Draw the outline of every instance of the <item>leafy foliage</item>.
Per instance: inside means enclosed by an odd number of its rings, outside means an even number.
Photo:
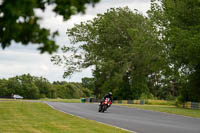
[[[13,92],[13,94],[17,94],[22,96],[26,99],[30,99],[49,98],[58,98],[56,97],[63,98],[73,98],[88,97],[91,95],[91,91],[86,88],[83,88],[81,84],[79,83],[73,83],[63,82],[55,82],[52,84],[46,79],[42,77],[36,77],[32,76],[29,74],[25,74],[23,75],[14,77],[7,80],[5,79],[0,79],[0,96],[10,96]]]
[[[172,74],[174,77],[174,81],[179,84],[178,88],[180,95],[182,101],[200,101],[200,89],[199,85],[200,81],[199,79],[200,71],[200,43],[199,39],[200,33],[200,0],[175,0],[177,1],[171,0],[164,0],[160,1],[160,6],[158,0],[152,0],[152,7],[149,15],[152,20],[159,30],[158,31],[162,35],[162,39],[163,43],[167,49],[168,55],[168,61],[170,62],[171,68],[173,72]]]
[[[137,12],[133,12],[127,8],[123,8],[109,9],[106,13],[97,15],[97,17],[92,20],[76,25],[71,29],[68,29],[67,33],[74,45],[71,47],[63,47],[63,52],[68,54],[65,56],[61,56],[57,55],[51,58],[53,63],[59,65],[64,65],[65,69],[64,77],[68,76],[75,72],[80,71],[85,68],[92,66],[94,79],[93,78],[94,93],[98,98],[108,91],[112,91],[115,99],[142,99],[151,97],[154,98],[173,100],[177,96],[180,101],[200,101],[200,80],[200,43],[199,39],[200,33],[200,0],[151,0],[151,8],[148,12],[148,18]]]
[[[105,93],[109,91],[114,91],[115,98],[122,99],[128,99],[139,98],[143,92],[147,93],[149,92],[147,82],[148,75],[160,70],[162,63],[163,54],[161,50],[159,50],[163,47],[159,44],[158,37],[150,21],[145,17],[141,14],[137,12],[133,12],[127,8],[112,8],[103,14],[98,14],[98,16],[91,21],[83,22],[80,24],[75,26],[67,31],[68,36],[71,37],[71,41],[74,45],[71,47],[64,47],[63,50],[67,55],[63,57],[57,55],[52,57],[52,61],[56,64],[60,65],[64,64],[66,71],[64,75],[65,76],[71,75],[74,72],[79,71],[84,68],[92,66],[94,67],[93,74],[95,83],[95,92],[96,96],[101,96]],[[74,53],[69,57],[69,53]]]
[[[51,5],[55,7],[54,8],[53,11],[57,14],[63,16],[64,20],[69,20],[70,16],[80,12],[84,13],[85,9],[85,4],[91,3],[93,4],[99,1],[100,0],[3,0],[2,4],[0,4],[0,41],[2,48],[5,48],[11,45],[11,41],[13,40],[16,42],[20,42],[24,45],[28,45],[30,43],[38,44],[41,46],[37,49],[39,49],[41,53],[46,52],[51,53],[56,51],[58,47],[58,45],[54,40],[55,36],[59,33],[56,31],[52,33],[51,33],[49,29],[43,28],[39,25],[39,21],[43,18],[37,17],[34,11],[35,9],[39,9],[43,11],[45,10],[47,5]]]
[[[93,92],[95,91],[95,80],[96,79],[92,78],[84,77],[86,78],[82,78],[82,86],[86,88],[87,88]]]

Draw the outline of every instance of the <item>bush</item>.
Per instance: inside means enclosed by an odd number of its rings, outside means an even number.
[[[141,100],[152,99],[158,99],[154,97],[152,93],[142,93],[139,99]]]
[[[145,101],[146,104],[155,105],[175,105],[176,103],[176,101],[172,101],[162,100],[153,100],[149,99]]]
[[[166,97],[166,100],[176,100],[176,97],[172,96],[171,93]]]
[[[40,94],[40,98],[46,98],[46,95],[44,94]]]

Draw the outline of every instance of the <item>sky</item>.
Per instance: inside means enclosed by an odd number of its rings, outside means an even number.
[[[56,66],[51,63],[50,59],[52,55],[46,53],[41,55],[37,49],[38,45],[31,44],[24,46],[18,43],[12,41],[11,46],[4,49],[0,48],[0,79],[4,78],[9,79],[7,78],[13,77],[17,75],[28,74],[28,73],[33,76],[44,77],[51,82],[56,81],[79,82],[81,82],[82,77],[92,77],[91,68],[86,69],[81,72],[73,74],[70,78],[63,79],[64,68]],[[61,47],[65,45],[70,45],[70,42],[66,34],[67,28],[72,28],[74,24],[78,24],[84,21],[91,20],[99,14],[102,14],[111,8],[123,7],[128,6],[132,10],[136,9],[141,13],[145,14],[148,9],[150,9],[150,0],[102,0],[93,7],[91,5],[87,5],[86,14],[79,14],[72,16],[69,20],[64,22],[62,17],[52,12],[53,6],[48,6],[44,13],[39,10],[35,10],[37,16],[40,16],[44,18],[40,23],[42,27],[49,28],[52,32],[58,30],[60,35],[56,38],[57,45],[58,43]]]

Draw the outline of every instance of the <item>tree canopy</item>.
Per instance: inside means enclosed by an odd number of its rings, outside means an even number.
[[[86,9],[85,5],[90,3],[94,4],[100,0],[3,0],[3,1],[0,5],[0,40],[1,46],[3,49],[11,45],[11,41],[13,40],[16,42],[24,44],[22,45],[27,45],[30,43],[41,45],[38,48],[41,53],[46,52],[50,53],[55,52],[58,48],[58,43],[57,45],[54,39],[57,34],[58,36],[58,32],[56,31],[53,33],[50,32],[50,29],[40,27],[39,21],[43,18],[38,17],[35,13],[34,9],[39,9],[43,11],[46,9],[47,5],[51,5],[55,7],[54,8],[53,11],[57,14],[63,16],[64,20],[69,20],[70,16],[76,14],[80,12],[84,13],[85,9]]]
[[[56,64],[65,64],[67,69],[64,76],[68,76],[74,72],[90,66],[94,66],[93,74],[95,78],[96,95],[104,93],[107,91],[113,91],[118,98],[128,99],[139,98],[143,91],[149,92],[147,85],[147,76],[153,73],[158,71],[162,65],[161,60],[163,55],[161,50],[161,46],[158,41],[157,36],[148,18],[137,12],[133,12],[127,8],[113,8],[109,10],[104,14],[100,14],[95,18],[91,21],[83,22],[80,24],[75,26],[67,31],[68,36],[71,38],[71,42],[75,45],[71,47],[64,47],[62,51],[67,52],[67,56],[62,57],[60,56],[53,56],[52,61]],[[72,53],[71,57],[68,57],[69,51]]]
[[[147,12],[147,16],[142,15],[136,11],[132,11],[126,7],[127,8],[112,8],[103,14],[98,14],[97,17],[92,20],[75,25],[72,29],[68,29],[67,33],[74,45],[69,47],[66,46],[62,48],[63,52],[66,53],[63,57],[58,55],[52,57],[52,63],[59,65],[63,65],[65,69],[64,77],[68,76],[85,68],[93,66],[93,77],[92,82],[95,87],[94,92],[98,98],[108,91],[112,91],[116,99],[128,99],[151,98],[155,97],[161,99],[173,99],[178,96],[178,101],[189,101],[200,102],[200,57],[200,15],[200,0],[151,0],[151,9]]]
[[[160,5],[158,4],[160,0],[152,0],[152,8],[149,14],[150,18],[151,18],[153,23],[158,27],[158,31],[162,36],[163,45],[164,44],[168,51],[168,61],[171,65],[174,70],[176,69],[176,73],[180,75],[176,81],[177,83],[182,84],[179,88],[180,93],[180,97],[182,101],[200,101],[200,43],[200,37],[199,39],[200,33],[200,0],[164,0],[160,1]]]

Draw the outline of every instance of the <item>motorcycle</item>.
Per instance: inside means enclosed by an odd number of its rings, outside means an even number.
[[[110,107],[112,103],[110,99],[111,98],[106,98],[105,100],[99,103],[99,112],[103,112],[107,110],[108,108],[109,107]]]

